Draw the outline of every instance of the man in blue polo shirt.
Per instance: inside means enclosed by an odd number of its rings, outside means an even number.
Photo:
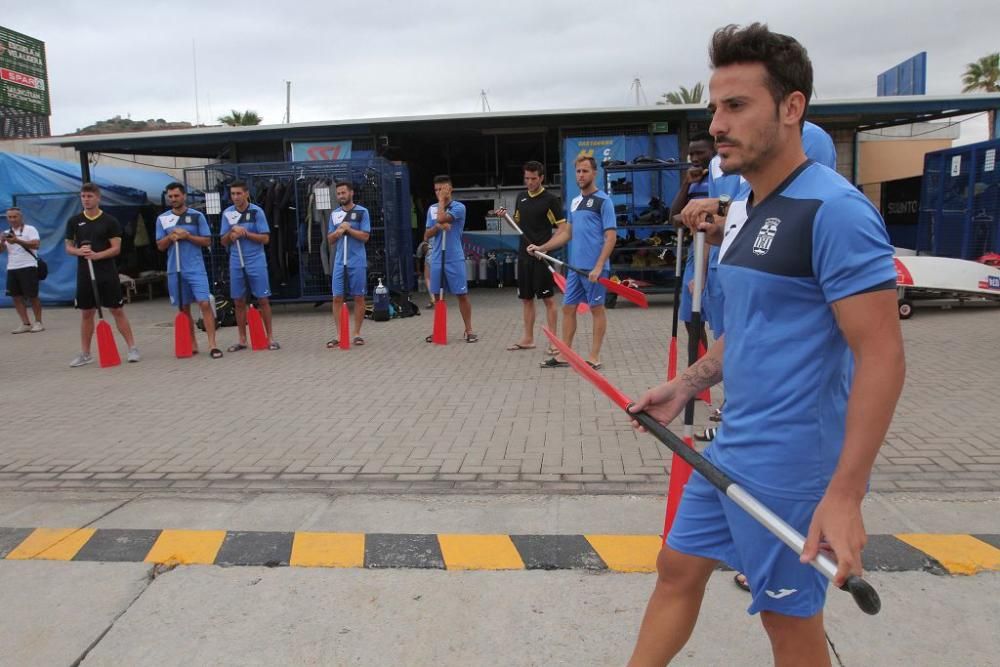
[[[707,581],[720,560],[747,574],[753,596],[749,613],[760,613],[777,664],[830,665],[823,620],[827,580],[808,564],[825,542],[838,565],[835,586],[862,572],[861,554],[866,538],[860,509],[874,460],[888,428],[903,383],[904,358],[896,305],[893,254],[882,220],[866,198],[837,173],[806,158],[800,133],[812,88],[812,67],[804,48],[791,37],[770,32],[764,24],[719,29],[712,39],[710,93],[711,127],[724,171],[741,173],[751,186],[747,221],[725,253],[718,269],[725,296],[725,333],[704,358],[673,381],[647,391],[635,405],[663,423],[671,421],[698,392],[725,379],[728,400],[724,422],[705,455],[762,502],[808,538],[800,558],[695,472],[686,486],[671,533],[658,559],[658,581],[650,599],[630,665],[664,665],[684,646],[694,626]]]
[[[568,224],[561,225],[549,241],[540,245],[531,244],[526,248],[529,254],[539,251],[547,254],[569,243],[569,265],[590,271],[586,279],[572,271],[567,278],[564,298],[562,340],[571,347],[577,324],[576,312],[579,303],[587,303],[591,310],[593,321],[592,343],[587,363],[596,370],[602,367],[600,352],[607,325],[605,302],[606,288],[597,281],[601,277],[607,278],[610,274],[610,256],[617,239],[617,228],[613,202],[607,194],[597,188],[595,180],[597,171],[595,158],[582,155],[575,160],[575,175],[580,194],[572,200]],[[566,362],[554,356],[540,364],[544,368],[567,366]]]
[[[365,301],[367,278],[367,265],[366,244],[370,236],[371,226],[369,213],[366,208],[353,202],[353,187],[350,182],[342,181],[336,183],[335,192],[339,207],[331,213],[328,228],[328,242],[335,247],[332,270],[332,280],[334,331],[340,332],[341,307],[348,293],[354,299],[354,325],[352,335],[354,345],[363,345],[365,341],[361,335],[361,329],[365,313]],[[327,342],[327,348],[334,349],[340,342],[335,338]]]
[[[230,264],[230,294],[235,303],[239,342],[229,347],[229,353],[247,349],[247,333],[246,322],[248,293],[257,298],[268,341],[269,350],[278,350],[281,346],[274,340],[272,328],[272,313],[269,301],[270,294],[267,262],[264,247],[270,242],[270,231],[264,211],[255,204],[250,203],[248,187],[244,181],[234,181],[229,188],[232,205],[223,211],[220,234],[223,245],[229,248]],[[248,284],[241,266],[241,254],[246,276],[250,279]]]
[[[171,208],[157,217],[155,228],[156,245],[159,250],[167,252],[168,289],[172,305],[180,304],[188,314],[194,353],[198,352],[193,320],[190,311],[191,303],[196,301],[201,311],[209,343],[210,355],[214,360],[223,356],[216,343],[215,317],[211,303],[208,279],[202,249],[211,245],[211,230],[205,217],[200,211],[188,208],[186,202],[186,189],[182,184],[175,182],[166,186],[166,199]],[[178,270],[181,276],[180,285],[177,276]]]
[[[430,274],[430,290],[433,300],[439,299],[443,279],[445,291],[456,296],[465,328],[463,338],[468,344],[479,341],[472,328],[472,310],[468,292],[462,236],[466,219],[466,208],[461,202],[454,200],[451,178],[447,175],[438,175],[433,180],[437,203],[431,205],[427,211],[424,240],[431,244],[427,258]],[[433,342],[433,336],[426,336],[425,342]],[[445,241],[446,248],[442,248],[442,237]],[[441,252],[445,252],[443,264]]]
[[[703,199],[709,196],[711,179],[709,167],[715,153],[714,140],[710,134],[704,132],[693,135],[688,146],[688,157],[694,166],[683,174],[680,187],[671,206],[670,214],[672,219],[677,215],[692,201]],[[707,320],[705,302],[706,291],[702,292],[702,321],[699,330],[695,331],[691,323],[692,315],[694,279],[694,253],[692,244],[687,254],[683,275],[681,281],[680,301],[678,309],[678,319],[683,322],[689,337],[698,337],[704,347],[708,346],[705,324]]]

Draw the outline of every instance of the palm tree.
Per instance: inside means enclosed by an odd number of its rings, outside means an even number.
[[[662,94],[663,100],[658,100],[657,104],[663,105],[668,104],[696,104],[701,103],[704,91],[704,87],[702,83],[698,81],[690,90],[680,85],[679,91],[666,93]]]
[[[263,120],[255,111],[249,110],[242,112],[234,109],[228,115],[219,117],[217,121],[229,126],[248,126],[259,125]]]
[[[978,91],[990,93],[1000,92],[1000,51],[980,58],[975,62],[967,64],[962,80],[963,86],[962,93]],[[995,110],[990,110],[988,114],[989,136],[991,140],[995,138]]]

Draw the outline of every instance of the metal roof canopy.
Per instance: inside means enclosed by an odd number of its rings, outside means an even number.
[[[278,125],[238,127],[221,126],[147,132],[55,137],[34,142],[75,148],[82,153],[99,152],[221,159],[236,148],[237,154],[253,147],[282,145],[288,141],[305,141],[380,135],[403,132],[415,134],[500,134],[516,131],[560,130],[575,127],[594,127],[672,121],[706,121],[709,115],[703,104],[636,107],[498,112],[336,120]],[[813,100],[810,105],[809,119],[829,129],[861,130],[940,119],[1000,109],[1000,94],[968,94],[957,96],[905,96],[836,100]]]

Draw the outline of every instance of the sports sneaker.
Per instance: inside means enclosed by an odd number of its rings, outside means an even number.
[[[13,334],[19,334],[31,332],[31,326],[28,324],[22,324],[15,329],[10,332]]]
[[[141,361],[141,356],[137,347],[133,347],[128,350],[127,357],[127,361],[131,363],[135,363]]]
[[[89,364],[93,362],[93,357],[89,354],[84,353],[80,353],[70,362],[70,367],[78,367],[83,366]]]
[[[31,333],[35,333],[44,331],[45,329],[44,325],[40,322],[36,322],[31,326],[30,331]]]

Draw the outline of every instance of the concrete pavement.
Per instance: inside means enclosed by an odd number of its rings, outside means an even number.
[[[433,324],[427,316],[364,325],[368,345],[345,352],[324,349],[332,325],[327,306],[276,306],[275,329],[284,349],[277,353],[242,351],[215,362],[204,355],[184,361],[172,358],[171,310],[164,300],[132,304],[128,307],[144,361],[111,369],[67,367],[77,348],[78,313],[69,309],[47,309],[45,333],[6,337],[0,363],[0,376],[17,389],[0,448],[0,489],[135,489],[447,493],[664,493],[671,456],[650,437],[634,434],[619,411],[568,369],[540,370],[541,351],[508,352],[503,349],[520,335],[520,309],[512,290],[474,290],[474,324],[482,339],[473,345],[458,341],[454,312],[451,343],[443,348],[422,342]],[[922,308],[903,327],[908,359],[907,384],[886,443],[876,462],[872,485],[878,491],[1000,490],[1000,444],[993,435],[997,414],[995,396],[1000,356],[994,353],[1000,309],[973,308],[944,311]],[[603,373],[633,395],[663,378],[669,330],[670,300],[658,296],[646,312],[624,304],[610,312]],[[589,321],[582,319],[576,349],[589,345]],[[219,334],[224,345],[234,341],[234,328]]]

